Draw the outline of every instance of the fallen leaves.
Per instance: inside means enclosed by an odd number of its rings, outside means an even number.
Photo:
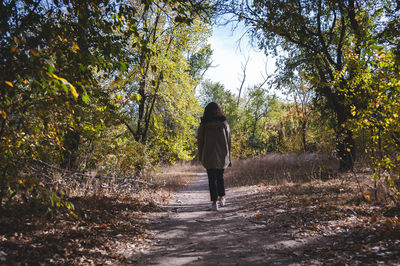
[[[144,212],[157,210],[157,205],[150,195],[146,198],[109,198],[105,197],[97,198],[78,197],[70,199],[76,207],[78,219],[74,219],[67,214],[51,219],[46,219],[41,213],[39,208],[30,210],[25,206],[14,206],[0,217],[0,263],[15,264],[107,264],[111,265],[120,264],[132,264],[135,256],[151,244],[146,228],[147,224],[144,219]]]
[[[301,257],[300,262],[306,264],[312,261],[321,264],[377,264],[382,263],[391,265],[400,261],[400,211],[391,208],[386,204],[376,204],[368,192],[361,195],[356,181],[351,180],[334,179],[324,182],[318,181],[300,184],[289,184],[270,186],[260,184],[248,187],[248,191],[258,191],[249,195],[245,198],[248,211],[253,211],[254,215],[250,216],[250,221],[264,226],[265,230],[272,231],[286,231],[292,236],[294,240],[310,244],[304,246],[304,250],[296,251]]]

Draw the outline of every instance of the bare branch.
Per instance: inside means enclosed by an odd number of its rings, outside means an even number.
[[[237,102],[237,106],[239,106],[240,99],[241,93],[243,89],[244,84],[246,79],[246,75],[247,67],[249,61],[249,57],[246,57],[245,59],[245,63],[243,64],[242,62],[241,66],[242,72],[243,74],[241,84],[239,88],[239,90]]]

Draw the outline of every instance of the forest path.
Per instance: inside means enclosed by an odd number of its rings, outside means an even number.
[[[174,197],[168,205],[164,206],[162,212],[150,214],[154,222],[151,228],[155,244],[138,259],[134,264],[143,265],[292,265],[296,264],[296,250],[301,249],[302,243],[293,240],[291,236],[282,229],[272,228],[268,229],[265,225],[254,222],[255,213],[247,210],[241,203],[246,200],[251,192],[243,188],[227,189],[227,206],[215,211],[207,211],[210,204],[207,177],[207,173],[200,173],[195,181],[185,189],[175,193]]]

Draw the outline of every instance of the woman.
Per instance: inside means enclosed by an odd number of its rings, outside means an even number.
[[[212,201],[211,210],[218,210],[218,206],[217,202],[219,199],[220,206],[225,206],[225,191],[223,173],[224,175],[224,169],[231,165],[230,159],[231,147],[231,142],[230,129],[225,117],[220,108],[216,103],[212,102],[206,106],[198,132],[198,145],[199,159],[203,165],[207,170],[211,200]]]

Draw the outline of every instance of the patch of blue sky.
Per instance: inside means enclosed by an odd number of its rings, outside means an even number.
[[[244,88],[250,87],[259,84],[264,81],[267,74],[272,74],[275,70],[275,59],[271,56],[266,56],[264,52],[254,47],[250,44],[248,35],[245,33],[246,29],[241,24],[233,30],[232,23],[224,26],[214,26],[212,36],[209,41],[213,52],[212,60],[214,65],[205,74],[205,78],[221,83],[228,90],[235,94],[237,94],[243,78],[243,72],[242,67],[248,58],[248,62],[246,72],[246,80],[244,86]]]

